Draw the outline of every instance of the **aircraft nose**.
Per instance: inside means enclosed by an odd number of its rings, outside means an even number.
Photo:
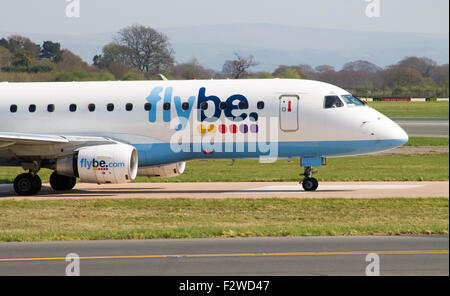
[[[407,143],[409,139],[409,137],[407,133],[405,132],[403,128],[402,128],[396,123],[392,121],[392,127],[390,131],[389,132],[389,138],[394,141],[395,141],[395,145],[401,146]]]
[[[373,121],[369,121],[363,122],[362,127],[364,131],[370,134],[370,136],[377,140],[382,141],[387,144],[391,148],[393,148],[401,146],[408,142],[409,138],[407,134],[398,124],[391,120],[385,117],[381,117]]]

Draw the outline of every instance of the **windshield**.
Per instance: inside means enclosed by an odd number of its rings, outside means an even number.
[[[364,106],[365,104],[361,101],[353,96],[349,94],[350,95],[343,95],[341,96],[343,100],[344,100],[347,105],[352,106]]]

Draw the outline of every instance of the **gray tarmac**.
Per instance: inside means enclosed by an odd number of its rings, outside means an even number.
[[[66,268],[72,261],[66,262],[66,256],[72,252],[80,256],[79,275],[133,275],[178,276],[208,275],[231,276],[247,275],[256,276],[291,275],[366,275],[366,267],[373,261],[366,258],[370,252],[378,255],[380,266],[380,275],[449,275],[449,236],[382,236],[360,237],[298,237],[207,239],[173,239],[105,241],[74,241],[23,243],[0,243],[0,275],[53,275],[62,276],[66,275]]]
[[[411,137],[449,137],[449,118],[390,118],[394,121],[405,130],[406,133]]]
[[[396,182],[390,181],[388,182],[320,182],[317,191],[311,192],[304,191],[298,182],[214,182],[146,183],[106,184],[101,185],[84,183],[78,183],[73,190],[66,192],[55,192],[48,184],[44,184],[41,193],[35,196],[17,196],[11,184],[0,185],[0,200],[49,200],[106,198],[110,199],[141,198],[212,198],[216,199],[231,198],[272,198],[276,197],[293,198],[389,198],[397,197],[410,198],[449,197],[449,181],[420,181]]]

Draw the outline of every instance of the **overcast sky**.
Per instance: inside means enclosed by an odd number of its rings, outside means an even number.
[[[58,34],[76,34],[114,32],[131,24],[140,24],[157,28],[194,26],[201,25],[247,23],[267,23],[311,27],[390,32],[449,32],[449,0],[443,0],[279,0],[157,0],[37,0],[0,0],[0,32]],[[80,18],[70,18],[66,16],[66,7],[73,1],[80,1]],[[371,18],[366,16],[366,7],[373,1],[380,1],[380,16]]]

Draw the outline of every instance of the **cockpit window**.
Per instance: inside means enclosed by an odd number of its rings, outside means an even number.
[[[350,95],[343,95],[341,96],[347,105],[352,106],[364,106],[365,104],[361,101],[353,96],[349,94]]]
[[[325,109],[332,108],[336,108],[343,107],[344,105],[338,96],[332,95],[334,96],[325,96],[324,107]]]

